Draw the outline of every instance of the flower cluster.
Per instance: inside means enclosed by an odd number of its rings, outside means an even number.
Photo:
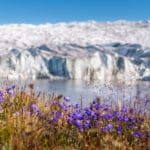
[[[13,87],[7,88],[6,87],[5,91],[0,91],[0,103],[2,103],[2,102],[5,98],[5,94],[7,97],[7,94],[10,98],[14,93],[15,85],[11,86]]]
[[[82,138],[79,142],[78,135],[85,137],[85,139],[89,139],[89,144],[93,137],[93,139],[97,138],[98,142],[102,141],[101,145],[105,142],[104,138],[117,139],[117,137],[119,142],[123,139],[122,143],[125,141],[129,145],[133,146],[132,142],[140,141],[139,143],[144,141],[146,145],[150,139],[150,130],[149,113],[147,113],[140,111],[134,107],[124,105],[121,107],[117,106],[113,106],[109,104],[100,103],[99,99],[94,100],[89,106],[84,107],[78,104],[71,104],[71,97],[64,97],[62,100],[56,96],[52,99],[43,102],[38,100],[37,97],[33,97],[33,93],[29,94],[23,93],[15,95],[15,86],[9,87],[11,88],[7,88],[3,91],[0,91],[0,121],[6,120],[5,116],[13,116],[9,119],[7,118],[7,121],[12,122],[13,129],[15,129],[14,133],[20,131],[21,136],[27,135],[27,140],[30,135],[32,135],[31,137],[39,137],[40,139],[41,140],[45,139],[45,143],[49,141],[53,142],[62,138],[62,137],[70,140],[66,143],[72,142],[79,143],[85,143]],[[149,99],[146,100],[146,105],[148,105]],[[17,129],[18,126],[22,127],[22,129]],[[40,133],[42,138],[40,138],[39,135]],[[10,113],[9,115],[4,113]],[[57,139],[53,139],[54,136]],[[16,125],[14,128],[14,123]],[[1,131],[3,128],[1,128],[0,133]],[[18,121],[20,118],[20,122]],[[37,131],[38,136],[36,134]],[[24,141],[25,137],[23,137]]]

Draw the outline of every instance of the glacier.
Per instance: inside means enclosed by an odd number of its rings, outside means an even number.
[[[0,25],[0,77],[10,79],[32,79],[47,78],[51,80],[68,79],[90,81],[110,81],[119,80],[123,81],[142,80],[150,81],[150,21],[129,22],[125,21],[105,22],[87,21],[89,22],[78,22],[64,23],[50,24],[50,23],[38,25],[24,24],[12,24]]]

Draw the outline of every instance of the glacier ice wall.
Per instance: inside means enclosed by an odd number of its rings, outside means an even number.
[[[19,79],[19,78],[24,79],[30,78],[34,79],[38,78],[61,79],[90,80],[110,81],[113,80],[134,80],[138,79],[143,80],[150,80],[150,34],[150,21],[140,22],[128,22],[124,21],[100,23],[92,21],[90,22],[84,22],[62,23],[56,24],[34,25],[18,24],[0,25],[0,78]]]

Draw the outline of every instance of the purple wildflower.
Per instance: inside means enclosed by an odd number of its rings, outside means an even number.
[[[124,116],[123,119],[125,122],[128,122],[129,120],[128,116]]]
[[[52,102],[53,104],[57,104],[59,102],[57,100],[53,100]]]
[[[59,111],[57,112],[56,113],[56,117],[58,120],[61,116],[63,114]]]
[[[95,100],[91,103],[96,104],[96,101]]]
[[[145,104],[146,106],[149,102],[150,104],[150,97],[146,99]]]
[[[79,128],[82,128],[82,122],[79,120],[75,120],[74,123],[75,126]]]
[[[54,115],[56,113],[53,111],[51,111],[50,115]]]
[[[16,115],[16,116],[20,115],[20,114],[17,110]]]
[[[12,96],[14,93],[13,89],[11,88],[6,88],[6,91],[9,96]]]
[[[96,110],[98,110],[102,107],[100,106],[102,105],[98,104],[96,105],[95,106]]]
[[[122,129],[123,130],[121,125],[120,124],[117,128],[117,133],[120,134],[122,133]]]
[[[105,111],[109,111],[110,110],[110,106],[109,105],[105,105],[104,108]]]
[[[4,100],[4,96],[2,91],[0,91],[0,103]]]
[[[84,109],[85,111],[85,115],[88,116],[93,116],[94,114],[94,113],[90,108],[86,108]]]
[[[146,134],[146,137],[149,138],[150,138],[150,133]]]
[[[45,107],[49,107],[49,103],[47,101],[45,104]]]
[[[122,117],[119,113],[116,117],[118,121],[122,121],[123,119],[123,115]]]
[[[89,123],[85,123],[84,126],[86,129],[92,128],[91,124]]]
[[[133,131],[133,136],[135,137],[139,137],[143,136],[143,133],[139,131],[135,131],[134,133]]]
[[[95,122],[95,124],[93,124],[97,127],[101,125],[100,124],[99,122]]]
[[[68,111],[69,110],[69,106],[66,106],[65,104],[61,104],[59,105],[61,109],[62,108],[64,111]]]
[[[113,115],[109,113],[107,114],[103,114],[101,117],[104,119],[108,119],[112,120],[113,119]]]
[[[128,107],[127,106],[123,106],[122,110],[121,111],[121,112],[126,113],[128,112]]]
[[[33,111],[35,114],[39,113],[39,108],[36,103],[35,103],[31,105],[31,107]]]
[[[66,102],[70,102],[71,100],[71,98],[69,97],[64,97],[64,99]]]
[[[93,120],[98,120],[98,116],[95,114],[91,117],[93,117]]]
[[[80,132],[84,132],[83,128],[80,128]]]
[[[133,123],[129,124],[129,128],[133,128],[135,125],[136,124]]]
[[[112,124],[108,124],[107,127],[110,131],[113,127],[113,125]]]
[[[113,129],[113,125],[111,124],[109,124],[107,125],[103,127],[102,126],[102,130],[103,132],[110,131]]]
[[[77,112],[73,113],[73,117],[74,119],[83,120],[84,118],[81,112],[79,111],[75,111]]]
[[[68,124],[71,124],[73,120],[73,119],[69,117],[67,120]]]
[[[129,118],[129,122],[133,123],[131,124],[136,124],[137,120],[134,118]]]
[[[144,121],[144,118],[139,118],[139,121],[142,122]]]
[[[91,121],[90,120],[86,120],[85,124],[84,125],[85,128],[87,129],[92,128]]]
[[[78,104],[76,104],[72,106],[76,109],[80,108],[80,105]]]
[[[12,85],[12,89],[15,89],[16,86],[14,85]]]
[[[119,111],[118,110],[114,110],[113,113],[114,116],[118,116],[119,115]]]

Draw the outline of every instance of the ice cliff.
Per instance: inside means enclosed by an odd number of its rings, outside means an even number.
[[[33,25],[20,24],[0,25],[0,78],[19,79],[19,78],[24,79],[30,78],[34,79],[39,78],[62,79],[71,79],[94,80],[107,81],[116,80],[134,80],[138,79],[143,80],[150,80],[150,21],[140,22],[129,22],[123,21],[99,23],[99,22],[90,21],[88,22],[83,22],[63,23],[55,24]]]

